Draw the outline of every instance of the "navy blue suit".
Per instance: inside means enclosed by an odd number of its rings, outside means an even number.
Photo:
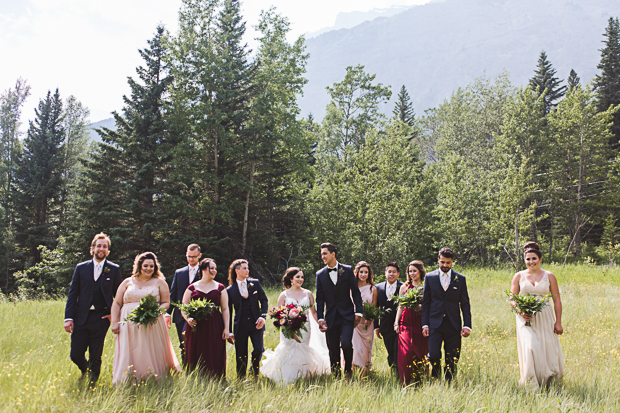
[[[183,295],[190,284],[189,275],[189,266],[176,270],[175,273],[170,290],[170,297],[171,303],[182,304]],[[172,320],[176,327],[183,362],[185,361],[184,338],[184,332],[186,324],[186,321],[183,317],[179,309],[171,304],[167,311],[168,314],[171,314]],[[198,268],[194,281],[200,280],[200,271]]]
[[[422,305],[422,324],[429,327],[429,359],[433,368],[432,373],[434,377],[438,377],[440,372],[441,351],[442,341],[444,346],[446,367],[445,376],[449,381],[456,373],[456,364],[460,356],[461,340],[461,331],[463,326],[472,328],[470,306],[465,277],[452,269],[450,283],[446,291],[442,288],[439,269],[426,275],[424,282],[424,289]],[[464,324],[461,319],[462,312]]]
[[[353,353],[352,338],[356,313],[362,314],[363,310],[362,298],[352,268],[349,266],[338,263],[338,275],[336,285],[332,281],[326,266],[316,273],[316,299],[318,319],[324,319],[327,325],[326,338],[329,352],[332,371],[336,376],[340,376],[340,350],[341,346],[345,364],[345,372],[351,373]]]
[[[248,298],[244,299],[235,280],[227,289],[230,321],[229,329],[234,335],[235,340],[236,364],[236,370],[239,378],[244,377],[248,369],[248,338],[252,341],[253,350],[252,353],[252,374],[258,377],[260,360],[264,351],[263,338],[265,327],[258,329],[256,327],[256,321],[261,317],[266,320],[268,309],[268,299],[259,281],[255,279],[246,278],[246,283],[248,290]]]
[[[388,300],[386,291],[388,283],[386,281],[376,285],[377,291],[377,306],[382,309],[386,310],[379,320],[378,319],[375,328],[380,330],[388,355],[388,364],[397,374],[398,370],[397,360],[398,348],[398,335],[394,330],[394,326],[398,307],[394,300]],[[398,296],[401,287],[403,283],[397,280],[394,295]]]
[[[65,311],[65,320],[72,319],[74,324],[71,340],[71,347],[70,358],[76,364],[83,374],[90,370],[90,381],[98,381],[101,365],[101,358],[106,334],[110,324],[110,320],[101,318],[110,315],[113,300],[117,290],[122,281],[122,277],[119,266],[106,260],[104,261],[101,274],[96,282],[94,278],[94,265],[92,260],[77,264],[74,272],[69,290]],[[89,361],[84,357],[88,348],[89,354]]]

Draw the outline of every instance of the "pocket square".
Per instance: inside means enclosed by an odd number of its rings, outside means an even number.
[[[453,287],[453,289],[457,289],[457,287]]]
[[[259,291],[254,291],[253,294],[257,294],[258,292]]]
[[[106,281],[109,281],[110,279],[111,278],[106,278]]]

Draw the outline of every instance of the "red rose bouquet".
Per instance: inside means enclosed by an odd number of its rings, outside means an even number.
[[[273,325],[280,330],[287,339],[293,339],[300,342],[301,332],[302,330],[307,332],[306,324],[308,319],[305,313],[309,307],[299,306],[292,304],[281,306],[277,308],[273,308],[269,313],[269,318],[274,320]]]

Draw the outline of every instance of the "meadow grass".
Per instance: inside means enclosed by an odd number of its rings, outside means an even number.
[[[366,378],[355,377],[352,381],[337,381],[328,376],[299,381],[287,387],[278,386],[266,379],[237,381],[235,377],[234,349],[228,345],[227,380],[218,381],[183,373],[161,379],[117,387],[112,386],[113,335],[109,333],[106,340],[101,377],[95,390],[77,383],[79,371],[68,358],[70,337],[63,329],[64,300],[0,303],[0,320],[3,332],[0,338],[0,407],[1,411],[56,412],[204,412],[210,411],[259,412],[299,411],[304,412],[372,412],[376,411],[467,412],[575,411],[620,412],[620,269],[591,266],[572,266],[565,268],[550,266],[559,281],[564,309],[563,318],[564,334],[560,339],[566,362],[565,380],[535,392],[518,385],[519,374],[515,335],[515,316],[510,312],[503,293],[509,286],[512,274],[507,271],[484,269],[459,269],[466,275],[472,307],[474,333],[463,344],[458,379],[450,385],[443,382],[426,381],[421,386],[404,388],[389,374],[383,342],[375,340],[372,373]],[[278,332],[268,323],[264,347],[273,349],[278,343]],[[279,290],[275,288],[268,293],[271,305],[275,304]],[[176,334],[171,330],[170,336],[176,349]]]

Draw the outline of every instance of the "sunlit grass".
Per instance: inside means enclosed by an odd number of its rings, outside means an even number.
[[[206,380],[194,374],[180,374],[157,381],[132,384],[116,388],[112,386],[112,360],[114,348],[111,332],[107,338],[100,381],[94,391],[76,382],[80,372],[68,358],[70,337],[62,328],[64,301],[0,303],[0,320],[3,330],[0,340],[0,410],[5,411],[54,412],[155,412],[220,411],[224,409],[236,412],[280,411],[325,412],[411,411],[446,412],[590,411],[595,412],[620,411],[620,269],[588,266],[571,266],[566,268],[550,267],[558,278],[564,307],[563,324],[565,332],[560,339],[566,362],[564,382],[539,391],[528,390],[518,385],[519,374],[515,335],[515,316],[509,310],[503,293],[509,286],[512,274],[507,271],[484,269],[460,269],[467,277],[472,306],[474,334],[464,341],[457,382],[450,386],[440,382],[426,382],[420,387],[403,388],[389,374],[382,342],[375,339],[373,371],[368,378],[357,378],[350,382],[333,380],[328,376],[300,381],[286,388],[277,386],[265,379],[242,381],[235,380],[234,349],[228,346],[227,381]],[[269,323],[264,347],[274,348],[278,341],[277,331]],[[269,290],[270,303],[274,306],[279,290]],[[176,348],[176,335],[172,329],[170,336]]]

